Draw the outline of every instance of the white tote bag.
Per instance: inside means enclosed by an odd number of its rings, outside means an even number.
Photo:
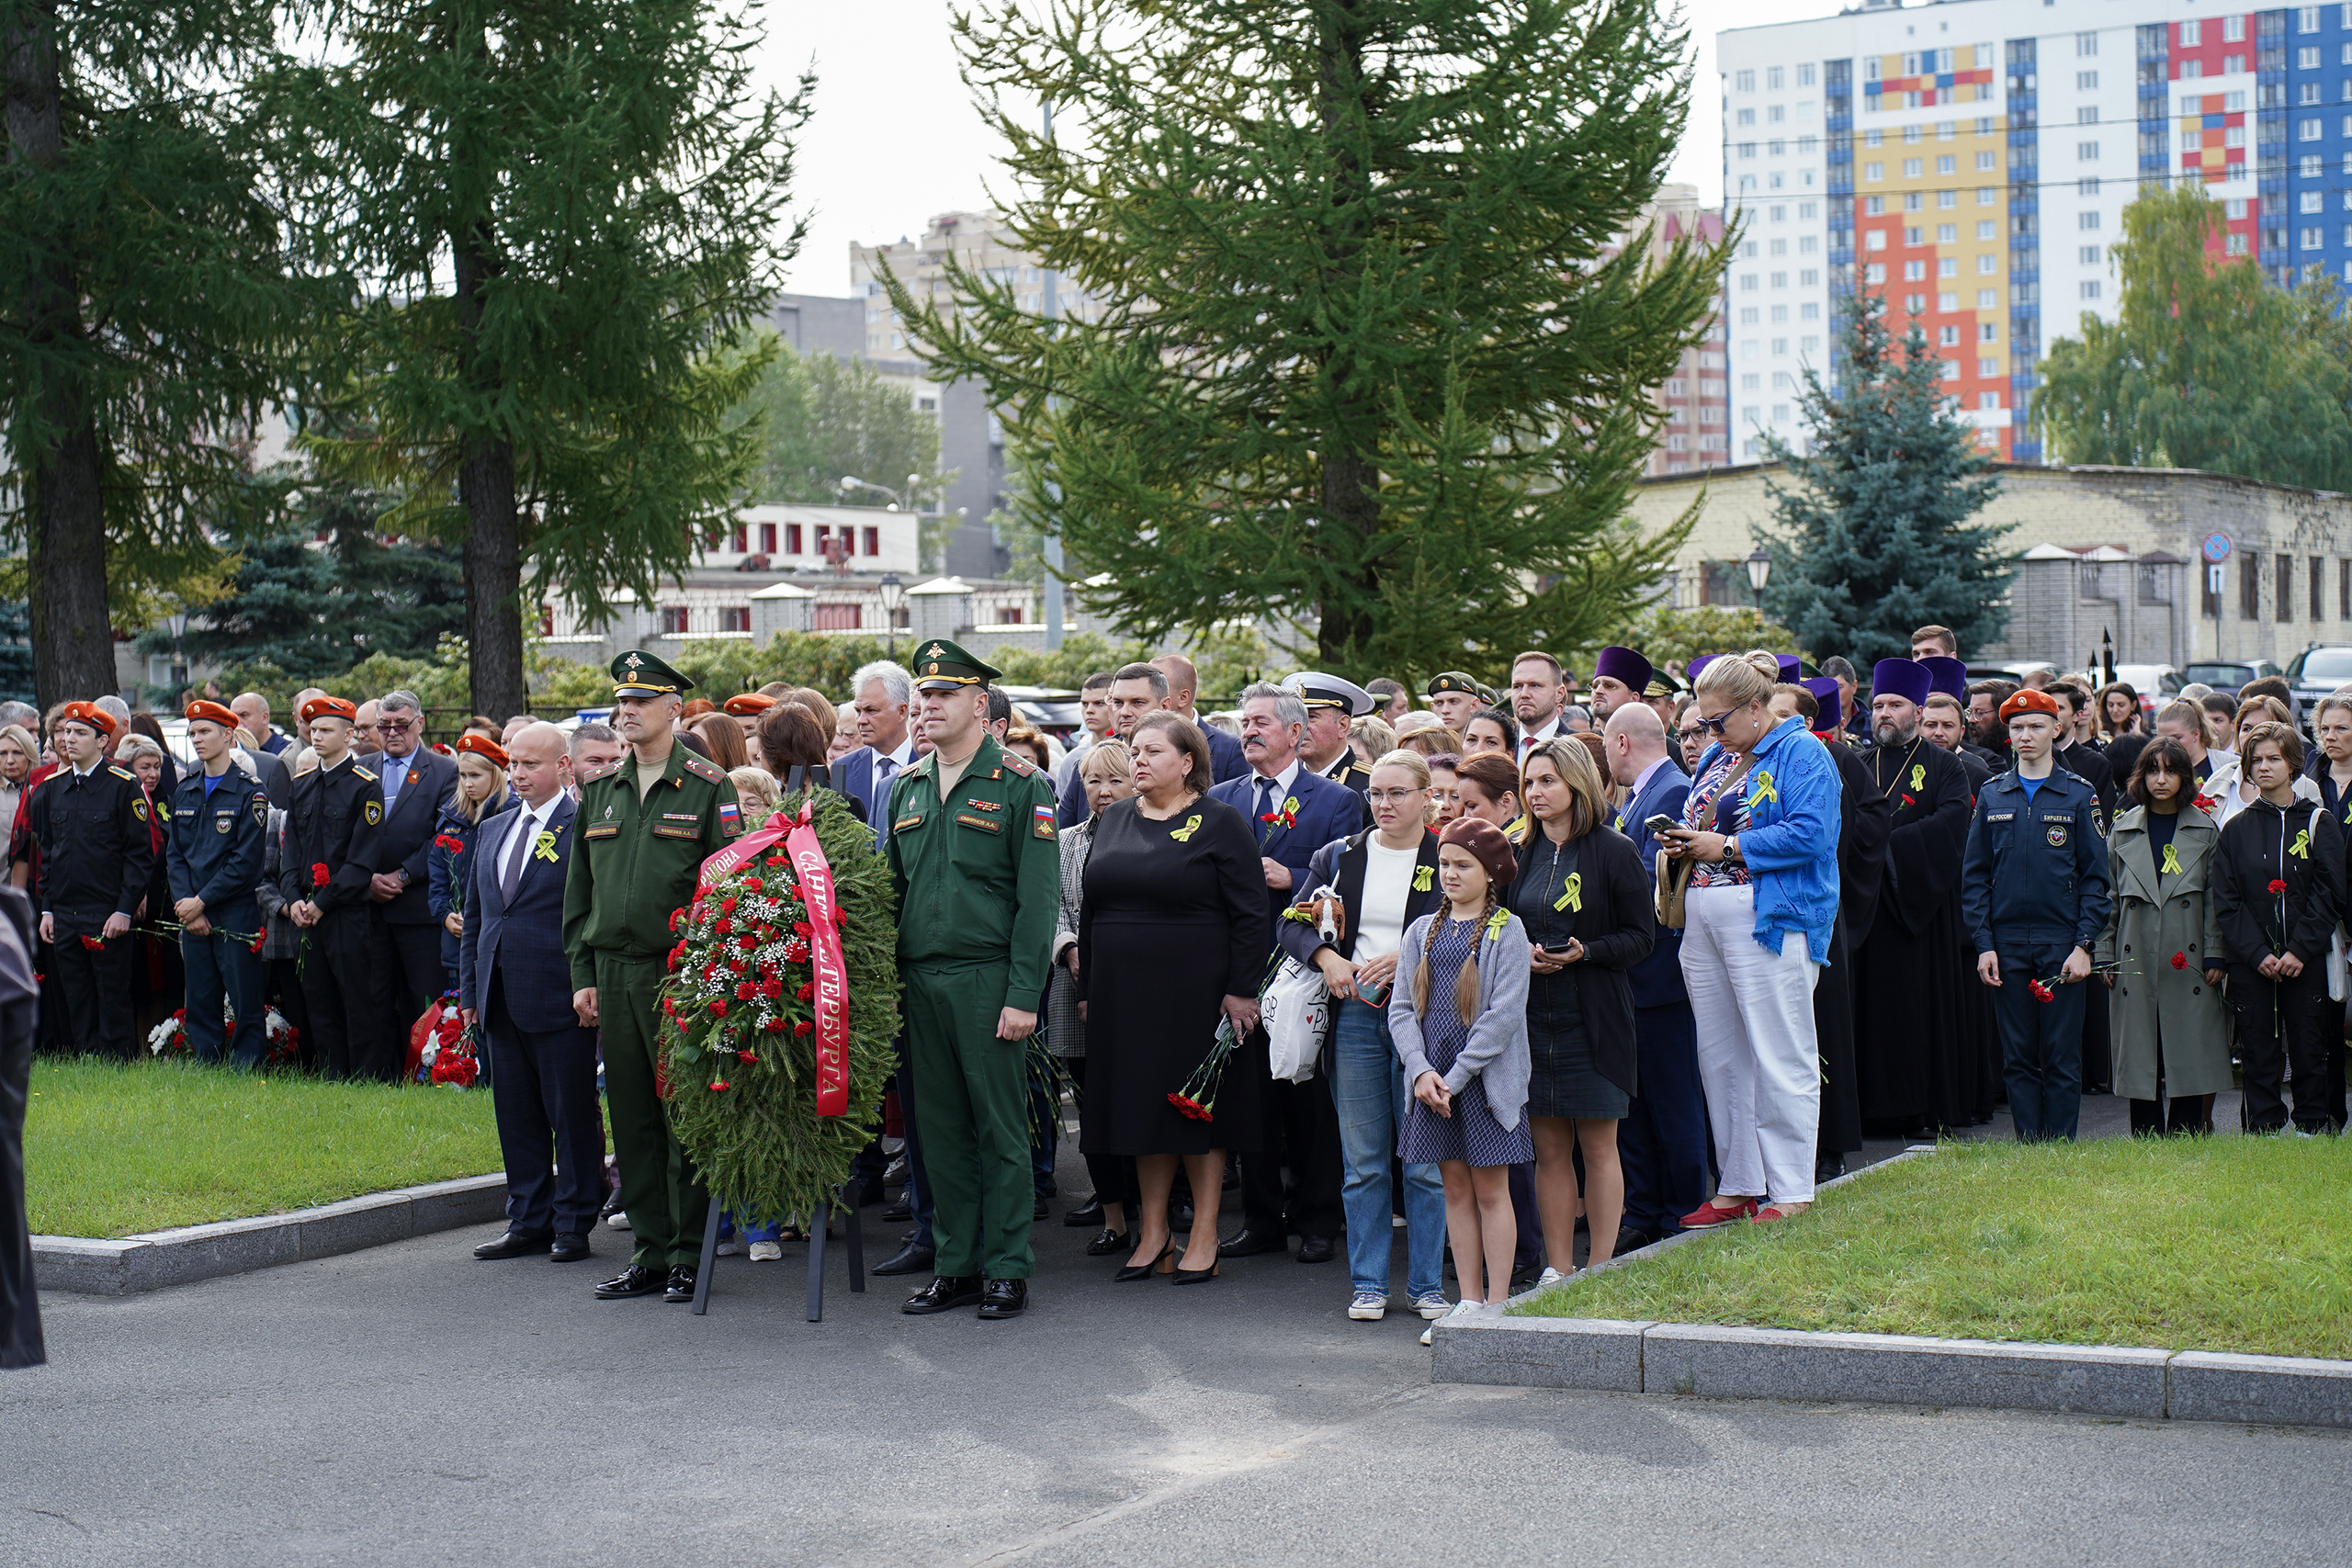
[[[1320,973],[1285,953],[1260,996],[1261,1019],[1268,1039],[1270,1074],[1275,1080],[1303,1083],[1313,1078],[1330,1010],[1328,987]]]

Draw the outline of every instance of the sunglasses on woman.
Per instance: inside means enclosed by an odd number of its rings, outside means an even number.
[[[1720,739],[1724,735],[1726,724],[1737,710],[1734,709],[1712,718],[1693,716],[1689,722],[1687,728],[1694,730],[1711,734]]]

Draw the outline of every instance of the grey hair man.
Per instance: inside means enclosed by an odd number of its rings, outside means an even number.
[[[94,699],[94,705],[114,720],[114,729],[107,740],[105,753],[109,759],[117,755],[121,742],[129,736],[130,707],[119,696],[105,695]]]

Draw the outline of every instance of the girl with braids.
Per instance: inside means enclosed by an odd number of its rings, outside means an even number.
[[[1508,1292],[1517,1234],[1508,1168],[1534,1157],[1525,1104],[1530,1069],[1526,1016],[1531,952],[1523,925],[1500,901],[1518,871],[1515,852],[1498,827],[1466,817],[1447,827],[1438,841],[1438,877],[1447,907],[1416,920],[1404,933],[1388,1011],[1389,1031],[1413,1096],[1397,1145],[1402,1161],[1440,1165],[1449,1234],[1462,1294],[1448,1320],[1499,1307]]]

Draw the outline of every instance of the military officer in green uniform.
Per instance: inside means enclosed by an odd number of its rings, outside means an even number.
[[[978,1303],[981,1318],[1005,1318],[1023,1311],[1035,1259],[1031,1243],[1033,1200],[1025,1055],[1049,967],[1050,942],[1059,908],[1054,786],[1032,763],[1002,749],[985,727],[989,682],[1000,672],[944,639],[932,639],[916,650],[913,681],[932,751],[899,775],[889,797],[888,854],[899,898],[899,953],[917,1115],[934,1205],[935,1280],[903,1304],[909,1314],[936,1313]]]
[[[671,1128],[655,1084],[659,991],[665,976],[673,913],[693,900],[701,863],[741,831],[738,795],[724,772],[678,742],[673,730],[692,682],[649,652],[631,650],[616,657],[613,727],[631,750],[617,767],[582,786],[565,891],[564,931],[576,1011],[583,1026],[599,1027],[612,1136],[635,1246],[629,1268],[594,1288],[600,1300],[662,1293],[668,1302],[688,1302],[693,1295],[709,1195]]]

